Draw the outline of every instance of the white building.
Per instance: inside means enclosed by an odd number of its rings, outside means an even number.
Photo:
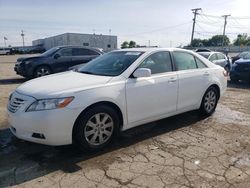
[[[90,34],[70,33],[65,33],[63,34],[54,36],[42,39],[40,39],[32,41],[32,45],[34,46],[38,46],[38,45],[42,46],[47,50],[51,48],[56,46],[69,45],[83,46],[90,47],[102,48],[105,51],[110,51],[116,49],[117,49],[117,36],[109,35],[104,35],[100,34],[100,35],[94,34]]]

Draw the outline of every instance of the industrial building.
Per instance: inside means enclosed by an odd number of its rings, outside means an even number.
[[[45,48],[47,50],[51,48],[56,46],[69,45],[73,45],[90,47],[94,47],[103,49],[103,51],[110,51],[116,49],[117,49],[117,36],[109,35],[105,35],[99,34],[101,35],[94,34],[90,34],[70,33],[66,33],[62,34],[46,38],[32,41],[32,45],[35,46],[41,46]]]

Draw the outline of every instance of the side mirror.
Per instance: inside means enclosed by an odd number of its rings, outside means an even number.
[[[133,76],[136,78],[145,77],[150,77],[151,75],[151,70],[147,68],[139,68],[137,69],[136,69],[134,73],[133,72]]]
[[[59,54],[55,54],[54,57],[54,59],[57,59],[61,56]]]

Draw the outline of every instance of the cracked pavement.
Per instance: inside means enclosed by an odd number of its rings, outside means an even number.
[[[12,186],[17,187],[133,187],[179,187],[183,188],[188,187],[239,187],[246,188],[250,187],[250,88],[249,84],[240,83],[239,86],[229,83],[229,87],[225,95],[221,98],[216,111],[211,117],[205,118],[200,117],[197,112],[190,112],[145,125],[131,130],[124,133],[119,137],[107,148],[99,152],[81,152],[72,146],[54,147],[44,146],[23,141],[16,139],[4,127],[0,129],[0,167],[13,169],[14,174]],[[2,85],[0,89],[9,87],[7,85]],[[17,175],[23,176],[19,181]],[[6,121],[1,121],[2,126]],[[34,170],[27,171],[31,167]]]

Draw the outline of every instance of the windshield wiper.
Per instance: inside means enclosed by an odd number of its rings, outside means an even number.
[[[78,71],[78,72],[86,74],[94,74],[94,73],[87,71]]]

